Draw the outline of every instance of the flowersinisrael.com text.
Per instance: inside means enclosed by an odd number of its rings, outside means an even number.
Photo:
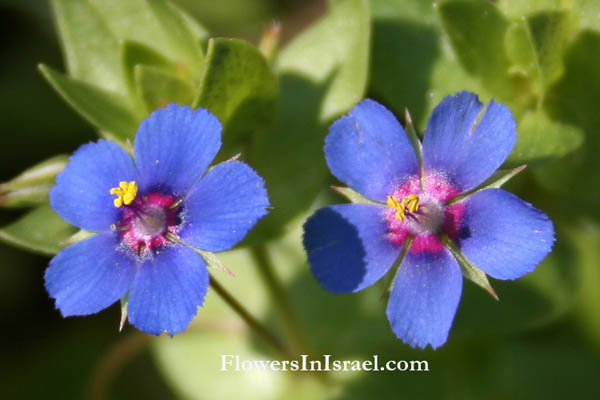
[[[221,359],[221,371],[246,371],[261,370],[284,371],[300,371],[315,372],[322,371],[326,372],[347,371],[374,371],[425,372],[429,371],[429,365],[427,360],[390,360],[384,361],[380,360],[378,355],[373,355],[371,359],[363,360],[339,360],[332,358],[332,355],[326,354],[319,360],[310,360],[308,355],[301,355],[299,360],[256,360],[242,359],[237,355],[220,355]]]

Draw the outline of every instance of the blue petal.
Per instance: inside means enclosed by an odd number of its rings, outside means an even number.
[[[391,243],[385,238],[387,228],[382,216],[383,207],[375,205],[357,204],[341,204],[320,209],[308,219],[304,226],[304,236],[303,241],[313,273],[324,288],[335,293],[352,292],[357,292],[371,285],[380,279],[391,267],[401,252],[401,247]]]
[[[402,263],[393,284],[387,309],[387,313],[392,329],[399,339],[414,347],[424,348],[429,344],[435,349],[446,342],[459,302],[462,290],[462,274],[459,266],[449,251],[445,249],[439,252],[433,253],[426,252],[418,253],[409,251]]]
[[[168,107],[156,110],[140,124],[135,140],[135,159],[140,177],[139,187],[142,192],[155,191],[183,196],[204,173],[216,155],[221,145],[221,125],[217,118],[207,110],[201,108],[193,110],[188,106],[181,106],[171,103]]]
[[[465,256],[478,267],[491,276],[497,279],[516,279],[534,270],[536,265],[540,263],[551,250],[554,242],[554,230],[552,222],[546,214],[512,194],[500,189],[488,189],[472,195],[465,200],[465,213],[458,241],[459,246]]]
[[[398,121],[390,111],[375,101],[367,99],[361,102],[351,109],[348,116],[344,116],[333,123],[326,138],[325,152],[328,165],[332,173],[341,181],[370,199],[385,202],[387,195],[391,194],[397,186],[409,176],[417,174],[419,169],[417,156],[407,135]]]
[[[137,328],[148,333],[158,335],[165,331],[171,336],[185,330],[197,312],[197,308],[203,304],[209,282],[207,267],[203,259],[191,249],[181,246],[173,246],[160,251],[151,259],[146,261],[139,267],[129,295],[128,310],[129,321]]]
[[[128,290],[133,280],[135,273],[135,261],[129,256],[116,251],[119,239],[116,233],[102,233],[69,246],[57,254],[51,261],[45,273],[45,286],[51,297],[56,300],[56,306],[61,312],[63,316],[86,315],[95,313],[109,306],[121,298]]]
[[[223,251],[231,248],[241,241],[257,222],[261,218],[266,215],[269,202],[263,179],[246,164],[236,161],[227,161],[217,165],[208,172],[194,187],[183,203],[185,214],[183,231],[179,234],[185,242],[200,249],[212,251]]]
[[[492,100],[478,123],[483,106],[479,101],[476,95],[468,92],[461,92],[455,95],[446,97],[434,110],[426,128],[423,144],[423,161],[425,170],[445,173],[461,192],[471,189],[484,182],[504,161],[513,149],[517,139],[516,126],[512,113],[506,106]]]
[[[118,186],[120,181],[127,181],[136,180],[136,172],[131,158],[124,149],[113,142],[101,140],[95,143],[89,143],[82,146],[71,156],[65,170],[57,176],[56,184],[49,193],[50,205],[66,221],[82,229],[96,232],[109,230],[111,225],[118,221],[121,212],[113,204],[115,196],[109,193],[110,189]]]

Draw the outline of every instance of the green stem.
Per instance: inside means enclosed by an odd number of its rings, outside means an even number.
[[[296,313],[291,303],[288,295],[283,284],[276,274],[274,266],[266,248],[262,245],[257,245],[252,248],[252,254],[257,262],[259,271],[269,290],[276,312],[284,323],[285,328],[294,345],[294,347],[300,354],[311,354],[306,338],[303,332],[302,326]]]
[[[219,296],[250,326],[254,332],[262,338],[278,352],[279,352],[283,359],[293,359],[294,357],[287,347],[276,337],[268,330],[253,316],[245,309],[243,305],[236,300],[211,274],[210,279],[210,285]]]

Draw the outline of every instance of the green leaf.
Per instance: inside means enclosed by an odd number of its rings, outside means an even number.
[[[190,29],[190,17],[184,16],[183,12],[170,3],[164,0],[130,0],[126,1],[114,0],[88,0],[97,8],[115,36],[122,40],[138,42],[157,51],[186,70],[189,75],[199,79],[203,61],[203,54],[200,44],[200,38],[196,30]]]
[[[578,148],[583,143],[583,132],[579,127],[565,124],[560,122],[551,120],[544,111],[530,111],[525,114],[518,124],[518,139],[515,147],[508,160],[508,163],[513,165],[517,164],[532,163],[538,162],[560,157]]]
[[[194,89],[186,82],[159,68],[143,65],[137,65],[135,68],[135,79],[137,91],[139,95],[146,107],[146,111],[149,113],[172,102],[182,105],[190,104],[194,97]]]
[[[9,181],[0,184],[0,194],[33,186],[46,183],[54,183],[56,175],[62,171],[63,171],[68,161],[68,155],[57,155],[39,163],[27,169],[17,176]]]
[[[0,184],[0,207],[24,207],[41,205],[48,202],[48,193],[54,184],[56,175],[64,169],[68,160],[68,156],[64,155],[58,155],[29,168],[14,178],[7,182]]]
[[[359,193],[348,187],[343,187],[331,186],[335,191],[345,197],[353,203],[362,204],[383,205],[371,200],[365,197]]]
[[[600,62],[600,33],[595,31],[581,31],[566,51],[565,60],[565,70],[562,76],[547,92],[545,108],[551,117],[566,124],[581,127],[585,133],[585,145],[563,159],[542,168],[535,174],[546,187],[559,190],[565,195],[555,202],[563,207],[556,207],[556,211],[571,218],[586,212],[600,222],[600,185],[596,184],[600,167],[600,161],[597,150],[600,146],[600,136],[597,131],[600,123],[597,101],[600,96],[600,69],[596,67]],[[577,207],[564,207],[565,204],[572,204],[573,199],[576,199]]]
[[[515,22],[507,32],[506,41],[508,55],[516,65],[511,66],[511,70],[519,70],[532,77],[536,81],[541,102],[545,93],[545,89],[561,75],[563,67],[562,59],[565,45],[571,30],[571,17],[569,13],[564,11],[544,11],[523,17],[521,21]]]
[[[87,0],[74,1],[70,0],[52,0],[53,10],[65,56],[67,69],[70,75],[84,82],[95,85],[105,90],[112,91],[123,95],[127,94],[123,72],[121,68],[118,39],[108,27],[105,20],[95,7]],[[123,5],[129,2],[118,2]]]
[[[127,98],[92,85],[83,81],[68,77],[43,64],[38,67],[46,79],[63,98],[69,104],[82,116],[99,129],[106,131],[122,141],[133,138],[142,116],[137,116]]]
[[[151,66],[175,73],[175,68],[174,64],[162,55],[151,48],[140,43],[129,41],[123,41],[121,44],[121,58],[126,77],[127,84],[132,94],[136,92],[134,68],[138,65],[142,65]]]
[[[440,35],[438,27],[432,24],[436,20],[432,2],[420,0],[413,1],[398,0],[390,1],[378,0],[371,3],[374,9],[372,51],[370,67],[370,94],[380,100],[398,116],[403,115],[405,107],[409,109],[417,125],[424,117],[427,99],[425,95],[430,88],[433,69],[440,55]],[[453,74],[452,82],[455,82],[456,74]],[[460,82],[456,84],[464,89]]]
[[[283,48],[276,61],[277,69],[283,73],[291,73],[307,78],[318,85],[328,82],[328,89],[321,104],[320,121],[326,121],[346,111],[363,98],[366,87],[368,72],[370,32],[370,13],[369,2],[365,0],[344,0],[332,5],[327,15],[292,40],[288,45]]]
[[[448,37],[456,55],[465,69],[471,74],[479,78],[483,84],[497,96],[503,99],[513,97],[516,88],[508,73],[510,65],[506,54],[504,42],[509,23],[493,3],[485,1],[469,0],[448,0],[439,4],[438,9],[442,26]]]
[[[54,184],[41,184],[12,191],[4,194],[0,194],[0,207],[30,207],[48,203],[48,194],[53,185]]]
[[[57,215],[49,205],[43,205],[29,212],[15,222],[0,229],[0,240],[11,245],[35,252],[47,255],[53,255],[59,252],[63,247],[62,243],[67,239],[77,232],[78,229],[65,222],[61,217]]]
[[[193,107],[203,107],[208,109],[216,115],[225,128],[224,137],[231,141],[267,125],[273,119],[276,98],[278,93],[278,86],[276,77],[269,67],[264,57],[256,48],[246,41],[235,39],[211,39],[208,46],[205,67],[198,95],[193,102]]]
[[[478,268],[467,259],[453,241],[445,235],[441,235],[440,238],[446,247],[453,255],[459,264],[464,277],[470,280],[488,292],[494,299],[499,300],[496,293],[490,284],[485,273],[480,269]]]

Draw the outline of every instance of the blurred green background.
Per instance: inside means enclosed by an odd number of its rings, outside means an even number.
[[[176,0],[177,4],[198,20],[212,37],[239,37],[257,45],[273,21],[281,22],[281,51],[270,64],[277,75],[279,95],[274,121],[251,120],[244,112],[231,118],[223,158],[242,149],[244,158],[265,176],[276,209],[242,248],[223,254],[222,259],[237,276],[217,275],[221,282],[277,334],[310,348],[314,354],[330,354],[339,359],[369,359],[374,353],[384,360],[428,360],[431,372],[377,373],[339,373],[323,379],[310,374],[220,372],[220,354],[236,354],[249,359],[277,358],[212,291],[188,332],[174,338],[145,336],[129,326],[118,334],[119,306],[86,318],[62,319],[44,290],[43,273],[49,258],[0,243],[0,394],[1,398],[114,399],[137,398],[160,399],[363,399],[376,397],[456,399],[600,397],[596,380],[600,372],[600,168],[598,127],[600,122],[600,2],[592,0],[448,0],[329,0],[230,0],[212,1]],[[507,188],[548,213],[556,224],[557,240],[554,252],[531,274],[516,282],[491,282],[501,299],[498,303],[468,281],[448,343],[439,350],[414,351],[394,337],[385,318],[384,284],[379,284],[355,295],[333,295],[322,290],[310,273],[301,244],[301,223],[317,206],[345,201],[327,189],[334,181],[325,168],[321,149],[327,125],[363,97],[373,97],[401,116],[407,106],[421,132],[434,105],[446,95],[464,89],[478,93],[485,102],[494,97],[510,106],[519,124],[519,142],[507,165],[528,164],[529,168],[510,183]],[[2,62],[0,77],[0,182],[7,181],[28,167],[54,155],[70,153],[81,144],[96,138],[96,129],[77,114],[55,93],[35,67],[41,62],[63,72],[65,68],[49,4],[44,1],[0,0]],[[302,326],[301,332],[290,331],[284,308],[269,296],[260,264],[270,264],[280,279]],[[23,207],[0,208],[0,226],[11,224],[28,211]]]

